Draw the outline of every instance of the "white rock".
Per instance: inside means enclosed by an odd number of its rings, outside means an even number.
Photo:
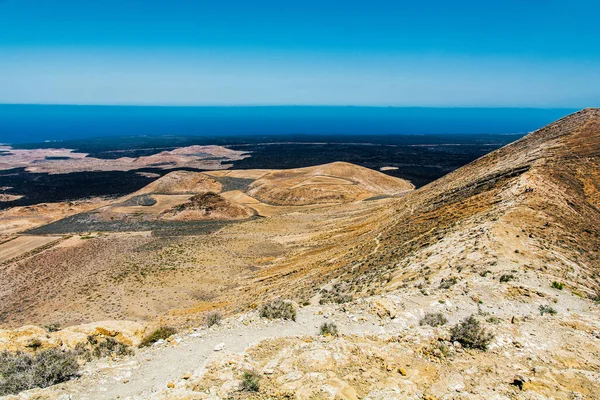
[[[220,343],[215,346],[214,351],[221,351],[225,348],[225,344],[224,343]]]

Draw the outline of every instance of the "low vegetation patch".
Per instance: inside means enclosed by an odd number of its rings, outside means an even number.
[[[296,310],[293,303],[290,301],[277,299],[270,302],[262,306],[259,312],[260,317],[271,319],[280,319],[296,321]]]
[[[451,278],[443,279],[441,280],[439,288],[442,289],[448,289],[455,285],[458,281],[458,278],[456,277],[449,277]]]
[[[60,329],[60,325],[57,323],[53,323],[51,324],[46,324],[44,327],[45,330],[50,333],[59,331]]]
[[[150,346],[160,340],[164,340],[177,333],[176,329],[172,327],[166,326],[162,326],[164,327],[160,327],[144,338],[139,347],[145,347]]]
[[[324,322],[320,327],[320,335],[325,336],[337,336],[338,334],[338,329],[336,324],[332,322]]]
[[[353,300],[353,296],[349,293],[349,289],[350,289],[346,283],[336,283],[331,290],[325,289],[321,289],[320,293],[321,297],[319,301],[320,304],[329,304],[327,303],[341,304],[349,302]]]
[[[441,313],[437,312],[438,313],[426,313],[424,317],[420,320],[420,325],[422,326],[426,325],[434,327],[445,325],[448,322],[446,317]]]
[[[484,350],[485,351],[493,338],[492,334],[487,332],[474,315],[471,315],[451,329],[451,335],[452,341],[458,341],[463,347],[468,348]]]
[[[552,306],[548,305],[540,305],[539,307],[540,313],[543,317],[544,314],[548,314],[553,315],[557,314],[557,312]]]
[[[22,352],[4,352],[0,353],[0,396],[16,393],[38,387],[43,388],[69,380],[77,376],[79,371],[79,366],[76,353],[72,351],[63,351],[54,348],[40,351],[33,355]]]
[[[222,314],[218,311],[214,311],[207,314],[205,320],[205,326],[209,328],[215,325],[219,325],[221,322],[222,318]]]
[[[564,284],[560,282],[554,281],[553,280],[551,287],[558,290],[563,290],[564,288]]]
[[[242,382],[241,389],[245,391],[254,392],[258,392],[260,388],[260,375],[255,371],[244,371],[242,378]]]
[[[107,338],[100,341],[96,341],[92,348],[91,355],[97,358],[117,356],[124,356],[133,354],[133,349],[125,344],[119,342],[112,338]],[[87,341],[90,341],[89,337]]]
[[[505,283],[514,280],[515,278],[513,274],[505,274],[500,277],[500,282],[503,283]]]

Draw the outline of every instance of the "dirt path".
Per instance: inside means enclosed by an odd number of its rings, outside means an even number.
[[[63,384],[63,390],[75,399],[143,399],[152,398],[153,394],[165,388],[170,381],[175,380],[201,367],[209,357],[215,353],[214,348],[223,342],[226,351],[241,352],[259,341],[269,338],[289,336],[316,335],[321,324],[326,321],[335,321],[342,333],[349,334],[381,333],[383,329],[375,319],[369,316],[364,316],[366,320],[359,321],[355,317],[340,313],[333,318],[328,318],[324,315],[318,315],[319,307],[306,307],[299,310],[297,322],[256,320],[247,326],[238,320],[233,320],[214,330],[202,330],[184,337],[179,345],[166,347],[154,347],[137,351],[135,355],[120,363],[109,361],[101,361],[90,364],[80,379]]]

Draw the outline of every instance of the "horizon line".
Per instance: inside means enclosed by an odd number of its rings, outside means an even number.
[[[60,106],[83,107],[156,107],[166,108],[170,107],[175,108],[276,108],[374,108],[399,108],[406,109],[410,108],[419,109],[539,109],[556,110],[560,109],[581,110],[592,108],[598,108],[593,106],[578,107],[568,106],[474,106],[460,105],[456,106],[416,105],[371,105],[349,104],[233,104],[229,105],[217,104],[135,104],[125,103],[121,104],[117,103],[112,104],[92,103],[88,104],[80,103],[16,103],[0,102],[0,106]]]

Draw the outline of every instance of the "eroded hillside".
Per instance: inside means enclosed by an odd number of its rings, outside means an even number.
[[[592,296],[600,289],[598,262],[600,243],[599,179],[600,161],[600,110],[586,109],[547,126],[446,176],[435,182],[381,207],[374,206],[370,217],[345,229],[337,236],[330,237],[331,249],[301,263],[294,262],[272,274],[267,269],[261,282],[273,282],[272,290],[276,290],[278,274],[285,276],[287,291],[290,280],[297,279],[294,292],[307,300],[318,291],[306,288],[308,282],[338,280],[338,290],[352,294],[376,293],[429,275],[433,278],[441,272],[459,274],[466,269],[474,273],[497,272],[514,268],[536,270],[542,268],[545,274],[567,280],[574,288]]]

